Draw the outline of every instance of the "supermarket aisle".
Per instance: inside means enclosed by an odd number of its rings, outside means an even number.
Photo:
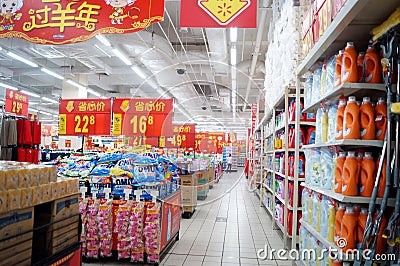
[[[201,265],[207,266],[220,265],[278,265],[276,260],[258,260],[256,253],[257,250],[267,245],[276,249],[283,248],[283,244],[277,231],[273,231],[271,218],[264,208],[259,206],[259,199],[253,193],[248,191],[245,178],[240,178],[242,172],[226,174],[211,190],[206,201],[198,201],[203,205],[198,207],[192,219],[182,220],[181,233],[181,240],[175,244],[164,259],[161,265],[188,265],[192,266]],[[291,262],[283,261],[279,261],[279,265],[292,265]]]
[[[201,265],[205,266],[224,265],[279,265],[292,265],[290,261],[258,260],[256,253],[258,249],[266,247],[278,249],[284,247],[278,231],[273,230],[271,218],[264,208],[259,206],[259,198],[252,193],[248,191],[245,178],[240,178],[242,172],[225,174],[218,184],[211,189],[206,200],[200,201],[195,213],[191,219],[182,219],[180,235],[180,240],[173,245],[160,264],[170,266],[187,265],[194,266]],[[105,263],[90,263],[82,264],[91,266],[104,265],[134,265],[113,260]]]

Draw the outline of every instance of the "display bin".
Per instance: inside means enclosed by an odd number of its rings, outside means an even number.
[[[208,168],[207,172],[208,180],[209,188],[212,189],[215,181],[215,167],[212,166]]]
[[[186,213],[192,213],[194,212],[197,205],[197,179],[195,175],[194,174],[192,175],[180,175],[181,188],[182,202],[183,212]]]
[[[200,171],[193,174],[196,176],[197,182],[197,199],[199,200],[203,200],[207,197],[209,189],[207,173],[207,171]]]

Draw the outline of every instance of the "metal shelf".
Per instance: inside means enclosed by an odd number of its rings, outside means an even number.
[[[269,154],[273,154],[275,152],[273,151],[267,151],[264,153]]]
[[[343,203],[352,203],[365,204],[369,204],[370,200],[370,197],[352,196],[346,196],[342,194],[336,193],[333,191],[310,185],[303,182],[301,185],[307,188],[324,195]],[[395,198],[389,198],[387,202],[388,206],[394,206],[395,202]],[[382,198],[377,198],[376,200],[376,204],[380,204],[382,202]]]
[[[371,90],[380,92],[381,90],[382,94],[380,95],[374,93],[374,97],[384,96],[386,92],[385,84],[380,84],[358,83],[343,83],[343,84],[317,101],[308,106],[303,109],[303,113],[312,112],[316,112],[319,107],[321,102],[333,101],[337,100],[338,97],[342,95],[347,96],[361,93],[360,94],[359,97],[370,96]],[[366,92],[362,95],[361,92]]]
[[[283,226],[278,220],[274,218],[275,222],[278,227],[282,232],[284,234],[289,238],[292,238],[292,236],[288,234],[285,230]]]
[[[286,178],[286,175],[282,173],[275,171],[275,175],[285,178]]]
[[[267,189],[267,190],[273,194],[274,194],[273,190],[264,183],[263,182],[263,187]]]
[[[370,140],[344,139],[342,140],[336,141],[318,144],[307,145],[303,145],[302,148],[305,149],[319,148],[323,147],[336,146],[360,147],[383,147],[383,141],[377,140]]]
[[[288,204],[286,204],[286,202],[280,197],[282,196],[280,196],[276,193],[275,192],[275,197],[281,202],[282,202],[283,205],[287,206],[288,210],[293,210],[293,207]]]
[[[276,133],[281,131],[282,130],[286,129],[285,128],[285,124],[275,129],[275,131]]]
[[[400,4],[400,0],[385,1],[385,4],[378,0],[347,0],[332,22],[323,34],[318,40],[308,54],[297,68],[298,75],[303,75],[319,60],[327,56],[333,55],[345,47],[346,41],[351,40],[358,40],[355,44],[358,49],[362,51],[366,49],[369,42],[370,34],[373,27],[380,24],[390,16],[390,15]]]
[[[270,210],[268,206],[267,206],[265,202],[262,202],[262,204],[263,204],[265,208],[272,217],[274,217],[272,210]]]
[[[271,173],[275,173],[273,172],[275,171],[269,168],[264,167],[264,170]]]

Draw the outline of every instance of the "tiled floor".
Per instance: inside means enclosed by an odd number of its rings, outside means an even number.
[[[291,261],[262,260],[257,258],[257,250],[265,247],[278,249],[283,247],[280,235],[277,231],[273,230],[271,218],[264,208],[260,207],[259,200],[254,194],[248,190],[246,180],[241,176],[242,172],[225,174],[218,184],[211,189],[206,200],[198,202],[199,206],[191,219],[182,219],[180,234],[180,240],[173,245],[162,261],[160,265],[187,265],[194,266],[201,265],[205,266],[224,265],[292,265]],[[96,263],[84,264],[85,265],[123,265],[119,261],[109,261],[101,264]]]

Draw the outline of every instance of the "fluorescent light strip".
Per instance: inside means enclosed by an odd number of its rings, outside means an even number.
[[[42,100],[53,103],[58,104],[56,103],[60,103],[57,101],[46,97],[42,97]]]
[[[107,97],[103,96],[101,96],[101,99],[109,99]]]
[[[112,52],[122,61],[127,65],[132,65],[132,63],[129,58],[124,55],[121,51],[115,48],[111,50],[113,51]]]
[[[0,83],[0,87],[2,87],[13,90],[18,90],[18,88],[12,86],[2,83]]]
[[[102,96],[101,95],[101,94],[91,89],[87,89],[87,92],[98,97]]]
[[[105,37],[102,35],[96,35],[96,37],[100,42],[106,46],[110,47],[111,45],[110,41]]]
[[[50,116],[54,115],[51,113],[39,110],[39,113]]]
[[[131,69],[139,76],[143,79],[144,79],[148,78],[146,76],[138,66],[132,66]]]
[[[237,61],[236,48],[231,48],[231,65],[236,65],[237,62],[236,59]]]
[[[37,109],[29,108],[28,107],[28,111],[31,112],[39,112]]]
[[[237,28],[230,28],[230,41],[232,42],[236,42],[237,40]]]
[[[67,82],[68,83],[71,85],[76,87],[80,89],[86,89],[86,87],[70,79],[68,79]]]
[[[95,47],[101,52],[110,58],[111,58],[111,55],[101,48],[96,44],[95,43]]]
[[[41,68],[41,71],[58,79],[63,80],[64,80],[64,77],[52,71],[45,68]]]
[[[52,119],[39,119],[39,122],[54,122],[54,120]]]
[[[9,51],[8,53],[7,51],[7,55],[15,59],[28,65],[32,67],[37,67],[39,66],[35,63],[26,59],[21,56],[18,55],[14,53]]]
[[[28,95],[33,97],[40,98],[41,96],[35,93],[24,90],[21,90],[21,92]]]

